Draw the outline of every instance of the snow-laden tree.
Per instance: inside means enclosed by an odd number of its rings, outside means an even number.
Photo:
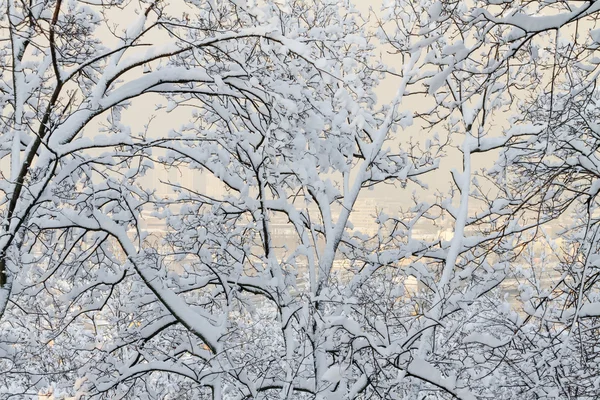
[[[422,254],[420,280],[425,289],[421,294],[420,316],[415,323],[421,335],[407,359],[407,371],[440,370],[429,379],[411,379],[406,389],[405,398],[425,398],[433,390],[433,396],[464,398],[485,398],[490,396],[511,398],[521,392],[513,386],[502,358],[493,352],[506,343],[513,320],[518,317],[498,292],[503,281],[513,273],[511,268],[527,238],[528,231],[536,227],[540,222],[515,223],[509,217],[518,201],[506,194],[486,171],[479,171],[482,165],[490,166],[498,150],[527,139],[537,127],[520,125],[506,126],[506,120],[514,111],[518,96],[536,85],[539,79],[525,59],[527,54],[516,52],[511,43],[502,40],[503,29],[484,18],[486,2],[415,2],[391,1],[384,6],[379,24],[379,34],[400,60],[419,49],[423,64],[411,80],[416,83],[410,96],[425,99],[417,115],[425,127],[455,144],[454,154],[461,157],[456,166],[442,168],[453,183],[449,193],[438,193],[438,220],[442,216],[451,220],[452,230],[449,240],[441,240],[437,246]],[[436,390],[432,383],[441,383],[447,392]]]
[[[402,55],[416,42],[425,47],[429,64],[438,71],[422,72],[423,90],[436,97],[435,105],[422,117],[433,124],[463,122],[458,130],[462,135],[463,173],[469,169],[469,161],[476,152],[495,147],[501,150],[497,162],[468,181],[456,173],[455,186],[466,200],[465,188],[473,193],[472,204],[480,210],[462,221],[468,234],[461,241],[459,263],[444,266],[450,277],[459,278],[485,268],[486,263],[510,261],[506,270],[519,293],[520,313],[511,312],[507,304],[490,297],[488,310],[464,314],[467,322],[439,330],[444,346],[433,347],[438,340],[432,339],[426,358],[449,371],[460,371],[472,393],[499,398],[595,398],[600,384],[597,365],[598,279],[597,197],[598,189],[598,94],[597,87],[599,36],[597,30],[600,3],[592,1],[529,2],[467,1],[422,2],[417,8],[418,29],[412,29],[405,11],[410,3],[390,2],[381,22],[384,38]],[[442,304],[433,303],[434,316],[443,316],[444,308],[452,310],[452,300],[447,291],[465,287],[450,283],[443,295],[434,295]],[[437,294],[447,281],[442,279],[432,291]],[[460,217],[452,208],[445,207],[450,215]],[[447,333],[456,339],[447,342]],[[482,300],[473,310],[486,304]]]
[[[379,18],[378,39],[394,54],[387,68],[377,60],[378,47],[362,14],[335,1],[246,2],[242,1],[121,2],[53,1],[31,3],[1,0],[0,35],[0,193],[0,398],[48,395],[111,398],[460,398],[593,398],[600,382],[597,371],[598,188],[597,53],[599,35],[593,29],[599,2],[386,1]],[[358,205],[367,190],[385,185],[398,196],[410,197],[412,189],[435,190],[429,183],[441,179],[453,182],[449,192],[437,191],[435,202],[414,199],[414,205],[399,212],[372,210],[372,230],[354,227]],[[386,75],[398,90],[390,104],[378,104],[374,89]],[[500,288],[507,277],[518,286],[521,308],[515,312]],[[547,227],[572,212],[576,214],[558,240]],[[127,125],[137,104],[153,104],[138,125]],[[408,137],[406,129],[414,123],[423,127],[417,139]],[[219,190],[192,183],[189,176],[210,180]],[[444,234],[420,235],[424,227],[448,229]],[[150,178],[166,170],[170,177],[156,186]],[[456,153],[461,161],[449,167]]]
[[[53,1],[33,4],[4,1],[2,65],[2,127],[3,195],[0,270],[2,274],[3,390],[6,396],[48,390],[133,397],[163,398],[173,392],[194,398],[211,389],[215,398],[224,394],[247,396],[271,389],[315,392],[318,383],[304,378],[305,370],[294,371],[293,342],[285,365],[284,337],[269,325],[289,326],[288,319],[298,312],[289,295],[293,274],[276,258],[269,234],[269,214],[282,208],[298,223],[305,222],[289,208],[287,181],[302,179],[315,185],[314,195],[323,203],[334,197],[336,188],[317,174],[330,172],[329,162],[341,169],[354,158],[354,140],[364,140],[364,170],[377,160],[393,175],[402,166],[411,176],[427,166],[412,167],[405,158],[377,154],[381,143],[396,120],[395,106],[381,122],[369,113],[374,101],[371,91],[376,72],[363,65],[369,57],[370,45],[362,35],[358,15],[341,11],[335,4],[303,3],[249,7],[237,3],[187,2],[174,7],[161,3],[98,3]],[[141,179],[155,164],[208,170],[230,188],[232,195],[216,201],[183,188],[178,199],[162,200]],[[168,111],[186,105],[196,109],[190,123],[177,123],[166,137],[154,134],[151,128],[135,133],[119,121],[131,101],[155,93],[168,97]],[[167,233],[164,238],[149,238],[141,222],[143,210],[156,213]],[[281,313],[277,318],[263,311],[250,313],[259,296],[267,299]],[[114,27],[111,21],[123,12],[138,18]],[[108,127],[102,135],[89,131],[105,120]],[[361,181],[350,190],[349,209],[360,189]],[[254,329],[264,323],[266,331]],[[319,275],[322,282],[329,271]]]
[[[406,59],[398,92],[392,103],[376,111],[373,90],[381,74],[360,14],[335,2],[246,3],[242,2],[105,2],[51,1],[36,3],[2,1],[1,99],[2,217],[0,237],[2,398],[46,395],[115,398],[184,398],[313,397],[324,398],[387,397],[402,385],[397,375],[408,372],[454,394],[455,388],[402,360],[422,331],[410,325],[419,318],[418,300],[403,295],[402,285],[409,275],[421,274],[416,265],[404,270],[401,263],[437,245],[410,238],[417,221],[430,217],[430,207],[417,206],[405,220],[377,216],[382,228],[372,238],[353,229],[350,217],[361,191],[377,184],[412,181],[437,167],[443,144],[431,141],[424,150],[387,145],[390,136],[412,123],[412,113],[402,101],[420,66],[419,48]],[[156,118],[170,118],[169,112],[190,109],[189,120],[171,121],[167,135],[155,130],[150,122],[138,132],[122,121],[131,104],[159,94],[168,104],[157,111]],[[178,194],[162,197],[145,177],[164,167],[180,174],[205,174],[216,178],[227,190],[216,197],[176,180],[165,182]],[[281,219],[291,228],[293,238],[284,246],[277,241]],[[150,214],[163,233],[153,236],[146,225]]]
[[[514,215],[521,219],[525,216],[540,223],[560,219],[560,224],[553,222],[552,231],[559,238],[552,243],[552,260],[545,265],[532,263],[522,279],[523,310],[526,316],[515,327],[515,340],[521,343],[536,343],[522,348],[520,354],[532,364],[524,373],[516,371],[515,376],[522,376],[524,390],[529,396],[591,399],[597,397],[600,378],[597,362],[597,327],[600,310],[598,306],[598,210],[598,144],[598,91],[596,87],[598,72],[598,49],[600,45],[597,28],[600,6],[597,2],[546,4],[535,2],[540,14],[553,14],[553,17],[524,18],[520,16],[498,15],[492,21],[498,26],[515,23],[529,39],[531,49],[529,59],[540,76],[540,81],[519,106],[515,123],[536,123],[539,127],[527,142],[511,144],[501,155],[496,171],[506,170],[506,191],[519,200]],[[537,237],[550,236],[541,229]],[[548,270],[553,272],[550,277],[543,277]]]

